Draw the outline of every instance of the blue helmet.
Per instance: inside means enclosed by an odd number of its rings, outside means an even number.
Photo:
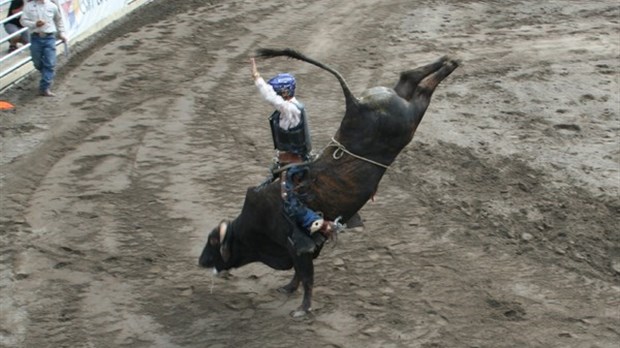
[[[274,90],[278,95],[282,95],[286,91],[290,97],[293,97],[295,93],[296,83],[294,76],[290,74],[286,73],[280,73],[268,81],[268,84],[272,86]]]

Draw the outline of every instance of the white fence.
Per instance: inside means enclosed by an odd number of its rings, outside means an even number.
[[[142,5],[153,0],[108,0],[104,1],[96,0],[51,0],[59,5],[62,14],[67,36],[70,45],[84,40],[115,20],[121,18]],[[0,83],[0,94],[29,73],[34,70],[29,53],[29,44],[21,46],[13,52],[8,52],[10,39],[21,34],[26,28],[10,35],[4,30],[4,23],[14,18],[21,16],[21,12],[13,15],[7,16],[11,0],[0,0],[0,28]],[[60,45],[60,39],[57,43],[57,54],[63,54],[68,46]]]

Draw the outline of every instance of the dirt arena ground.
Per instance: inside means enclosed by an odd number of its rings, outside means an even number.
[[[370,0],[348,1],[158,0],[88,42],[75,46],[70,59],[61,58],[54,98],[36,97],[36,74],[0,96],[18,105],[15,110],[1,113],[0,347],[542,347],[617,348],[620,341],[620,88],[620,5],[615,1],[446,1]],[[216,278],[196,264],[208,231],[222,219],[237,216],[246,188],[263,180],[273,153],[266,118],[271,110],[260,98],[251,81],[248,60],[257,47],[293,47],[341,71],[355,93],[376,85],[394,86],[400,71],[426,64],[447,53],[464,62],[437,90],[416,136],[385,175],[376,198],[360,211],[366,227],[344,231],[337,245],[328,245],[316,261],[314,315],[298,321],[288,315],[301,302],[301,292],[288,297],[275,291],[293,275],[255,264],[234,270],[229,278]],[[258,62],[264,77],[287,70],[299,77],[298,95],[308,108],[315,148],[321,149],[338,128],[345,106],[340,87],[333,76],[309,64],[283,59]]]

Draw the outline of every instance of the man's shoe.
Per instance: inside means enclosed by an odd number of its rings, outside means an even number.
[[[52,92],[48,89],[49,90],[41,91],[41,96],[50,97],[55,97],[56,95],[56,94]]]

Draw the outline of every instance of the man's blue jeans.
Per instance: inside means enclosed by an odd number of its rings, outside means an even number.
[[[309,169],[304,165],[300,165],[288,169],[284,178],[282,178],[283,182],[283,188],[287,198],[284,199],[283,206],[285,213],[295,221],[305,232],[310,232],[310,228],[313,222],[322,218],[318,213],[308,208],[300,199],[299,194],[295,192],[294,177],[297,175],[302,175]]]
[[[56,40],[55,35],[42,36],[36,35],[32,35],[30,48],[32,61],[35,67],[41,74],[41,79],[39,85],[39,90],[43,92],[49,89],[52,84],[54,76],[54,70],[56,63],[56,51],[55,42]]]

